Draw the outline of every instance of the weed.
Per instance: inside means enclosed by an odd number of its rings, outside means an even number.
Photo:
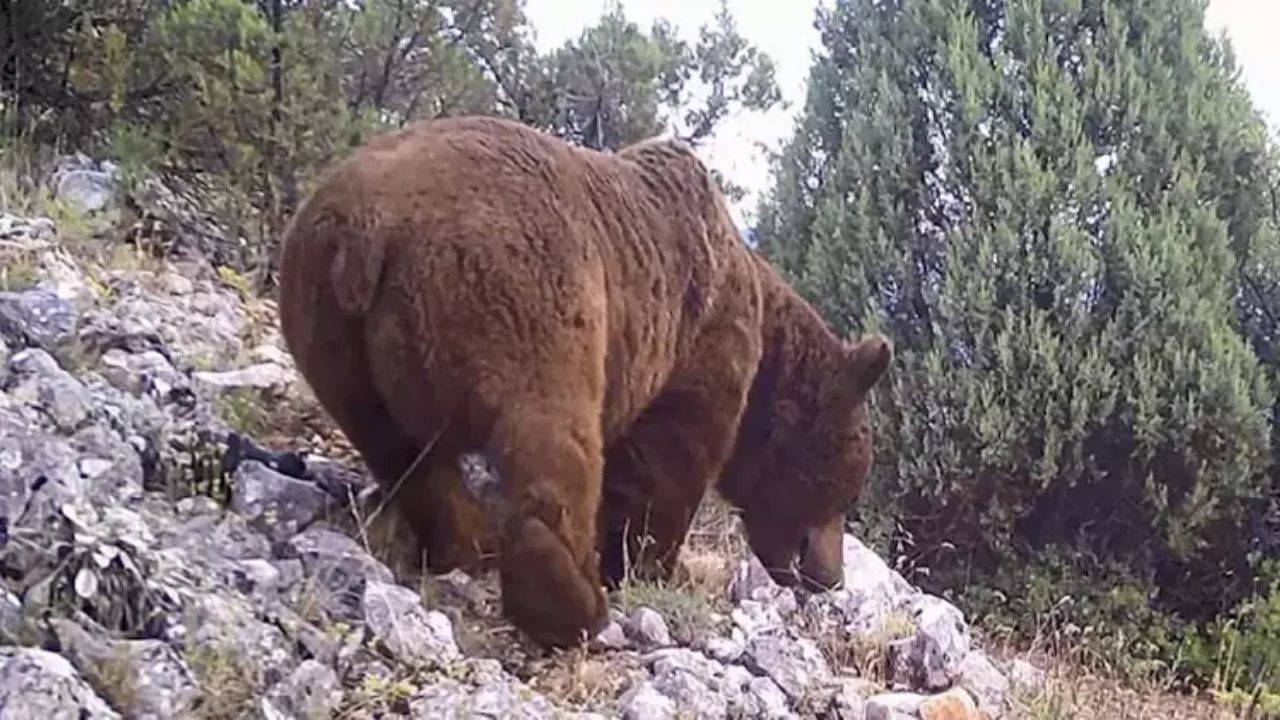
[[[194,648],[186,653],[186,659],[200,687],[200,697],[194,714],[201,720],[229,720],[242,717],[249,709],[258,695],[262,684],[260,671],[230,647],[215,646]]]
[[[139,684],[138,667],[133,653],[127,646],[121,645],[105,657],[99,658],[92,662],[86,674],[86,679],[102,697],[108,700],[112,706],[128,715],[135,713],[139,706]]]
[[[267,417],[256,391],[251,388],[234,388],[221,393],[214,401],[215,412],[236,431],[251,437],[261,436],[267,429]]]

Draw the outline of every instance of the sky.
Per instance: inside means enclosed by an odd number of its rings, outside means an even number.
[[[813,51],[820,41],[812,23],[818,0],[728,0],[740,33],[773,58],[785,105],[766,113],[744,113],[726,120],[700,151],[705,161],[748,190],[748,196],[734,208],[739,223],[748,220],[767,181],[769,169],[765,155],[758,147],[761,143],[776,150],[791,131],[794,116],[803,106],[806,78]],[[1280,68],[1280,46],[1270,29],[1280,27],[1280,0],[1210,0],[1206,21],[1211,33],[1226,32],[1236,53],[1243,80],[1274,131],[1280,127],[1280,73],[1268,73],[1268,68]],[[604,12],[608,0],[526,0],[526,12],[537,33],[537,45],[544,50],[553,49],[576,37]],[[690,42],[696,42],[698,28],[712,20],[720,0],[620,0],[627,17],[647,29],[656,18],[666,17]]]

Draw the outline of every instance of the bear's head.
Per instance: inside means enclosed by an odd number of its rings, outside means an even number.
[[[842,342],[827,334],[821,343],[781,343],[775,359],[762,363],[761,372],[775,376],[758,378],[744,421],[747,427],[732,468],[730,499],[739,507],[750,546],[774,580],[783,586],[800,584],[814,592],[838,587],[843,581],[843,531],[846,515],[860,495],[872,461],[872,437],[866,415],[866,399],[893,360],[893,346],[887,338],[876,334],[851,342]]]

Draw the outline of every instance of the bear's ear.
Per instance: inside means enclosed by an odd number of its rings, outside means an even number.
[[[883,335],[873,334],[845,346],[848,359],[846,378],[846,385],[860,397],[870,391],[885,373],[893,359],[894,352],[892,342]]]

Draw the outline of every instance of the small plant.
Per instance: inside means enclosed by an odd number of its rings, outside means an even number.
[[[352,690],[345,694],[343,703],[334,714],[335,718],[353,718],[376,717],[388,714],[404,715],[408,713],[408,702],[416,690],[415,684],[409,678],[399,677],[387,677],[375,674],[366,674]]]
[[[242,717],[250,709],[262,686],[261,674],[258,668],[244,661],[241,655],[229,647],[216,646],[193,648],[186,653],[185,657],[200,687],[200,696],[195,709],[195,716],[201,720],[231,720]]]
[[[14,258],[6,257],[0,265],[0,291],[13,292],[18,292],[29,289],[35,286],[39,279],[39,274],[33,259],[27,253]]]
[[[221,393],[214,402],[214,411],[236,431],[251,437],[261,436],[267,429],[266,414],[256,393],[252,388],[234,388]]]
[[[242,301],[247,303],[254,299],[254,295],[252,283],[248,277],[233,268],[223,265],[217,266],[217,273],[221,281],[229,287],[236,291]]]
[[[915,632],[915,622],[906,612],[896,611],[881,616],[869,632],[861,634],[851,634],[842,629],[837,632],[822,633],[817,640],[820,649],[834,668],[852,668],[857,676],[882,684],[890,675],[890,648],[893,642],[909,637]]]
[[[110,702],[113,707],[128,714],[136,713],[139,703],[139,686],[138,667],[134,656],[127,646],[121,645],[111,651],[108,656],[96,659],[86,673],[86,678],[99,694]]]
[[[710,596],[677,581],[669,582],[657,582],[628,578],[623,581],[614,595],[615,604],[626,614],[639,607],[648,607],[662,616],[667,623],[674,640],[683,644],[693,644],[698,639],[710,633],[715,627],[714,615],[717,611],[718,596]]]

